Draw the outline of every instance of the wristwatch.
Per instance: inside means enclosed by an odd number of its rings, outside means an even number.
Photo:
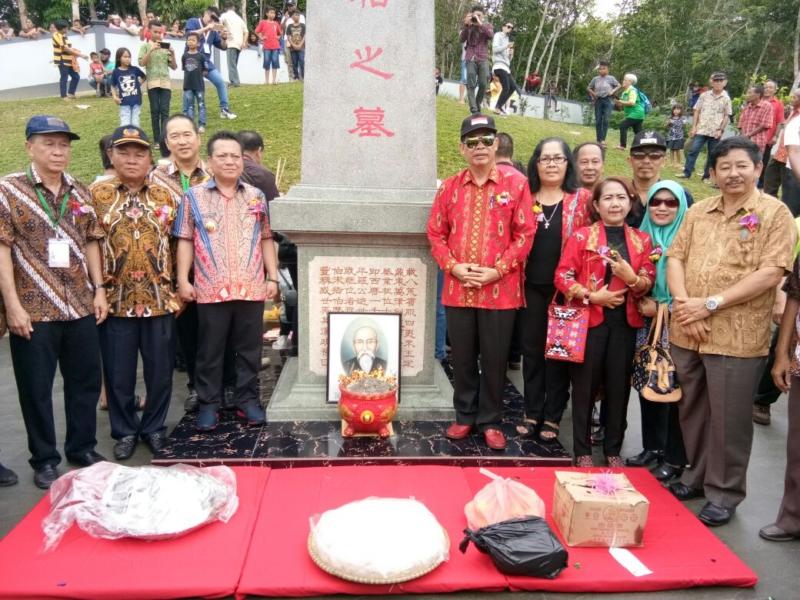
[[[705,303],[705,307],[709,312],[713,313],[717,311],[721,306],[723,302],[723,296],[711,296],[706,299]]]

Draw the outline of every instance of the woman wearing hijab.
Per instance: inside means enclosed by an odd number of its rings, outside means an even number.
[[[683,187],[675,181],[664,180],[658,182],[649,189],[645,214],[640,230],[651,237],[654,251],[652,256],[656,267],[656,277],[651,295],[640,300],[638,309],[645,317],[645,325],[637,333],[637,349],[646,344],[652,320],[656,315],[660,304],[671,306],[672,300],[667,283],[666,270],[666,254],[682,223],[688,207],[687,199]],[[677,403],[662,403],[649,401],[640,395],[643,451],[625,462],[630,465],[646,465],[658,461],[651,471],[658,480],[667,481],[680,475],[686,462],[684,447],[679,423]],[[661,336],[663,344],[668,348],[668,330],[664,328]]]

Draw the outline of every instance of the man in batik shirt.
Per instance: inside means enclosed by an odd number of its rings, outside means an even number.
[[[460,150],[469,167],[444,181],[437,194],[428,223],[427,231],[434,258],[445,273],[442,302],[446,308],[447,324],[452,350],[456,420],[447,430],[447,438],[458,440],[467,437],[475,427],[483,432],[486,443],[491,449],[502,450],[507,442],[500,428],[506,364],[517,309],[525,303],[521,274],[533,239],[535,224],[530,193],[525,176],[513,169],[499,169],[494,162],[498,144],[495,123],[491,117],[476,113],[462,122]]]

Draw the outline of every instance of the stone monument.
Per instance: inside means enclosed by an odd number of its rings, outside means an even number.
[[[287,235],[298,246],[300,333],[298,357],[286,363],[267,409],[268,421],[338,420],[338,405],[325,401],[328,366],[328,312],[369,313],[401,313],[400,347],[382,350],[396,353],[401,372],[399,419],[452,419],[452,388],[434,354],[435,310],[437,264],[431,259],[425,229],[436,186],[437,161],[434,68],[434,3],[403,0],[308,0],[304,97],[301,182],[270,206],[273,228]],[[338,347],[330,350],[330,361],[341,361]]]

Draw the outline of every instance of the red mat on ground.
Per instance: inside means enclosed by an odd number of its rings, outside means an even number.
[[[67,532],[56,549],[48,554],[42,554],[43,537],[41,522],[50,509],[49,494],[0,542],[0,599],[24,599],[77,598],[89,600],[160,599],[195,597],[217,598],[232,595],[237,586],[270,469],[234,468],[237,476],[237,492],[240,502],[238,510],[227,524],[215,523],[177,539],[151,542],[130,539],[106,540],[92,538],[75,525]]]
[[[569,567],[553,580],[508,576],[511,590],[573,592],[620,592],[649,591],[706,586],[752,587],[758,582],[757,575],[735,555],[732,551],[675,498],[645,469],[628,468],[617,470],[625,473],[634,486],[651,502],[642,547],[629,549],[653,574],[635,578],[611,556],[606,548],[576,548],[565,546],[569,553]],[[493,473],[514,478],[535,490],[546,504],[547,519],[553,531],[563,540],[551,518],[554,478],[554,471],[566,469],[540,467],[536,468],[490,468]],[[474,494],[490,481],[475,468],[462,469]]]
[[[462,590],[500,591],[508,588],[506,578],[494,569],[493,565],[477,552],[460,553],[457,548],[464,526],[463,506],[473,496],[461,469],[456,467],[422,466],[345,466],[339,467],[272,470],[238,590],[238,597],[248,594],[270,596],[304,596],[344,594],[440,593]],[[416,580],[392,586],[371,586],[347,582],[325,573],[314,564],[308,554],[309,516],[370,496],[399,497],[414,497],[426,505],[448,532],[451,544],[450,560],[432,572]],[[376,536],[381,534],[379,524],[364,524],[374,529]]]

